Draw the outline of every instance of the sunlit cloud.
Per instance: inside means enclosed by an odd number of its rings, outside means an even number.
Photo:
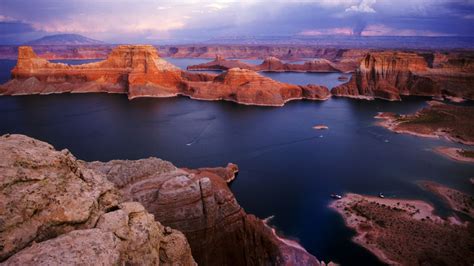
[[[346,9],[345,11],[348,12],[353,12],[370,13],[374,13],[376,12],[373,6],[376,2],[376,0],[361,0],[359,4],[357,5],[353,5]]]
[[[361,33],[362,36],[425,36],[429,37],[440,36],[453,36],[453,34],[450,34],[439,32],[427,30],[405,29],[394,28],[381,24],[377,24],[373,25],[368,25]]]
[[[299,33],[299,35],[306,36],[315,36],[334,35],[341,35],[350,36],[354,34],[352,28],[346,27],[342,27],[344,28],[335,28],[312,30],[305,30]]]

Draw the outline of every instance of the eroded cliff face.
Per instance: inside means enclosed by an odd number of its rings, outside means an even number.
[[[159,57],[156,50],[152,46],[144,45],[131,46],[127,45],[115,48],[106,60],[94,63],[79,65],[70,65],[50,62],[37,56],[29,46],[19,47],[18,63],[12,71],[12,80],[0,86],[0,93],[6,95],[41,94],[72,92],[96,92],[123,93],[127,94],[129,99],[141,97],[170,97],[182,95],[197,99],[210,100],[227,100],[245,104],[258,105],[280,106],[289,100],[298,99],[314,99],[325,100],[331,95],[325,87],[313,85],[309,86],[299,86],[278,82],[260,75],[253,71],[233,68],[219,76],[201,73],[195,73],[183,71]]]
[[[126,202],[112,183],[107,180],[104,175],[91,170],[66,150],[57,151],[49,144],[21,135],[5,135],[0,137],[0,261],[2,265],[63,265],[67,264],[106,265],[131,264],[150,265],[162,264],[169,265],[195,265],[187,239],[182,233],[163,226],[137,202]]]
[[[466,61],[443,59],[429,54],[421,55],[415,53],[395,52],[374,52],[367,55],[361,62],[359,67],[353,75],[349,82],[334,88],[332,91],[332,95],[366,99],[370,99],[379,98],[389,100],[401,100],[400,95],[412,95],[441,97],[445,96],[450,97],[456,97],[468,99],[474,99],[474,74],[471,70],[473,64],[467,56]]]
[[[237,169],[236,165],[230,164],[225,168],[180,169],[167,162],[154,158],[149,158],[144,160],[130,161],[117,160],[108,162],[90,162],[89,167],[105,174],[123,193],[126,199],[141,202],[147,210],[154,214],[156,218],[164,224],[182,231],[186,236],[190,244],[194,257],[199,264],[206,265],[319,265],[318,261],[295,242],[280,238],[261,220],[252,215],[246,214],[237,202],[227,184],[233,179]]]

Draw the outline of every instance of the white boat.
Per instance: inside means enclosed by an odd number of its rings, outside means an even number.
[[[342,199],[342,196],[337,194],[331,194],[331,196],[330,194],[331,198],[336,199]]]

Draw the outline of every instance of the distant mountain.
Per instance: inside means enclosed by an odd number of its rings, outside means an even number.
[[[53,35],[45,36],[39,39],[34,40],[27,43],[29,45],[92,45],[105,44],[104,42],[85,37],[85,36],[80,35],[76,34],[56,34],[58,35]]]

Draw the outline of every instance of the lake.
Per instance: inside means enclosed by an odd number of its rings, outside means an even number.
[[[282,235],[297,240],[311,253],[321,260],[332,261],[346,265],[376,265],[381,263],[364,249],[350,241],[354,233],[345,227],[343,220],[338,214],[327,208],[331,193],[351,192],[374,195],[382,192],[388,197],[414,198],[429,201],[437,207],[441,216],[451,213],[440,200],[416,186],[417,180],[432,180],[472,194],[469,178],[474,177],[474,166],[449,160],[430,150],[439,145],[460,146],[446,141],[396,134],[375,125],[374,115],[382,111],[410,113],[426,106],[426,98],[405,98],[403,102],[369,101],[335,98],[325,101],[292,101],[281,107],[259,107],[239,105],[231,102],[214,102],[191,100],[185,97],[162,99],[142,98],[129,101],[125,95],[93,94],[57,94],[59,95],[6,96],[0,97],[0,134],[21,133],[50,143],[58,149],[68,148],[77,158],[84,160],[138,159],[154,156],[170,161],[180,167],[196,167],[225,166],[229,161],[238,164],[240,171],[231,188],[240,204],[249,212],[263,218],[274,216],[272,223]],[[330,87],[340,83],[337,79],[341,74],[293,73],[262,73],[278,80],[300,84],[317,83]],[[0,60],[0,83],[8,80],[10,71],[16,61]],[[168,59],[180,67],[208,61],[201,59]],[[319,131],[312,128],[316,124],[328,125],[329,130]]]

